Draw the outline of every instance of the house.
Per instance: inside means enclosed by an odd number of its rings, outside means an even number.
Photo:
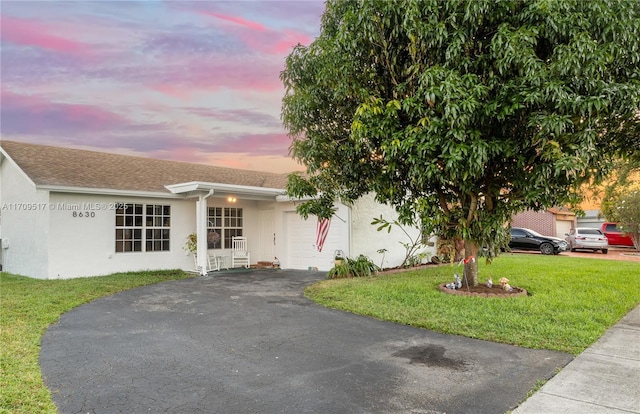
[[[384,267],[399,266],[406,254],[401,242],[407,242],[405,234],[399,230],[380,233],[370,224],[372,219],[381,215],[390,221],[396,217],[394,209],[376,202],[369,195],[348,206],[338,202],[322,252],[316,245],[317,218],[304,219],[296,213],[296,201],[285,196],[286,174],[277,174],[24,143],[3,140],[0,144],[0,257],[3,271],[44,279],[105,275],[116,272],[168,269],[193,270],[197,268],[192,255],[184,249],[188,236],[194,233],[198,234],[198,252],[207,252],[223,258],[223,268],[230,265],[232,236],[246,236],[252,264],[277,260],[282,268],[329,270],[333,265],[334,252],[339,249],[352,258],[362,253],[379,265],[383,257],[377,250],[386,249]],[[414,235],[420,234],[418,229],[407,229]],[[207,256],[200,254],[200,266]]]
[[[576,217],[575,213],[565,207],[555,207],[545,209],[547,210],[537,212],[532,210],[528,210],[517,214],[512,217],[511,224],[512,227],[521,227],[531,229],[543,235],[565,238],[565,233],[569,233],[570,229],[575,227],[576,221]]]

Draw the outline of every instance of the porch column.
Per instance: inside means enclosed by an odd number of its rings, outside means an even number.
[[[213,190],[210,190],[208,194],[199,194],[196,203],[196,224],[197,228],[196,232],[197,238],[197,264],[200,270],[200,274],[203,276],[207,275],[208,266],[207,239],[207,225],[208,219],[207,202],[207,198],[213,194]]]

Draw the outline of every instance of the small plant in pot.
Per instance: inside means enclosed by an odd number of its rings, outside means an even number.
[[[184,249],[188,252],[192,254],[196,254],[197,252],[197,235],[194,233],[192,233],[187,236],[187,240],[185,244]]]
[[[359,255],[356,259],[346,258],[343,259],[344,263],[336,266],[329,270],[326,278],[331,279],[353,277],[363,277],[370,276],[382,269],[373,263],[370,259],[363,255]]]
[[[336,250],[334,253],[334,265],[336,266],[340,266],[344,264],[345,260],[344,252],[341,250]]]

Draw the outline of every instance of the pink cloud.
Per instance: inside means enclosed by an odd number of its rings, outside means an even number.
[[[155,90],[164,94],[183,101],[189,101],[192,95],[191,91],[187,88],[178,86],[172,83],[173,84],[156,84],[150,85],[151,89]]]
[[[201,161],[208,164],[227,167],[261,171],[267,171],[277,173],[290,173],[294,171],[303,171],[306,169],[290,157],[284,156],[256,155],[254,154],[251,155],[240,153],[233,154],[209,154]]]
[[[91,47],[87,44],[66,38],[52,33],[52,28],[42,22],[36,20],[16,18],[17,17],[2,16],[2,40],[25,46],[33,46],[58,52],[76,55],[86,55],[91,53]]]
[[[290,30],[284,30],[280,31],[271,29],[260,23],[244,19],[240,17],[215,13],[207,11],[198,11],[198,13],[228,22],[235,23],[225,28],[227,32],[240,39],[253,50],[264,53],[281,55],[287,53],[298,43],[307,44],[312,40],[308,35]]]
[[[297,45],[299,43],[305,45],[311,44],[312,38],[304,34],[287,30],[282,32],[283,39],[274,44],[273,48],[274,52],[279,53],[285,54],[291,52],[293,46]]]
[[[243,138],[235,148],[231,145],[221,146],[215,141],[205,143],[189,141],[183,139],[169,146],[162,144],[160,149],[152,149],[136,148],[132,155],[139,155],[153,158],[212,165],[244,169],[282,173],[303,170],[302,166],[281,150],[274,154],[266,153],[260,148],[254,148],[248,147]]]
[[[227,122],[234,122],[240,124],[276,128],[281,128],[282,124],[279,118],[259,110],[250,108],[238,109],[206,108],[199,107],[187,107],[183,109],[189,113],[199,116],[206,119]]]
[[[285,155],[270,155],[240,152],[217,152],[214,150],[200,149],[195,143],[193,146],[184,146],[167,150],[154,151],[132,154],[161,159],[219,166],[224,167],[261,171],[267,171],[277,173],[289,173],[295,171],[303,171],[304,167],[291,158]]]
[[[222,89],[247,90],[258,92],[274,92],[282,89],[282,84],[279,79],[279,75],[285,66],[281,60],[269,59],[259,56],[255,56],[252,63],[246,60],[229,58],[225,60],[196,58],[186,59],[168,64],[155,72],[146,74],[146,79],[142,80],[152,89],[185,102],[195,94],[210,92]]]
[[[288,157],[288,150],[291,140],[283,131],[282,133],[248,134],[217,135],[204,142],[200,140],[196,141],[182,138],[150,138],[139,141],[136,150],[152,154],[160,158],[198,162],[202,162],[206,156],[215,154],[220,158],[229,159],[225,162],[233,162],[234,156],[228,155],[241,153],[246,156]],[[131,147],[134,144],[130,142],[127,146]]]
[[[263,32],[268,31],[266,27],[260,23],[255,22],[243,19],[239,17],[226,15],[205,11],[200,11],[199,13],[213,17],[219,19],[230,22],[255,30]]]
[[[216,134],[205,141],[189,139],[175,135],[170,136],[159,136],[155,134],[144,139],[138,140],[137,143],[129,142],[128,147],[135,146],[136,150],[149,153],[153,152],[153,149],[159,149],[156,155],[166,158],[181,160],[195,160],[207,154],[217,154],[222,157],[230,157],[224,154],[242,153],[253,156],[288,156],[288,150],[291,140],[284,132],[275,133],[255,134]]]
[[[38,96],[22,95],[2,89],[2,102],[1,113],[3,134],[26,134],[41,133],[48,134],[56,132],[68,133],[81,131],[88,133],[92,133],[98,130],[110,130],[131,126],[131,121],[119,115],[96,106],[81,104],[57,103]]]
[[[310,43],[310,37],[301,33],[289,31],[277,32],[273,31],[265,34],[260,34],[253,32],[245,32],[236,34],[247,46],[253,50],[265,53],[281,55],[285,55],[292,50],[293,47],[299,43],[304,44]]]
[[[290,138],[284,133],[251,134],[226,138],[219,142],[214,143],[212,149],[218,152],[222,152],[233,153],[237,152],[241,149],[246,153],[266,155],[287,155],[290,142]]]

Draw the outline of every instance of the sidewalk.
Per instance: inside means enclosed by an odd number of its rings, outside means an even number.
[[[598,259],[605,259],[612,260],[640,262],[640,252],[632,247],[610,246],[607,254],[603,254],[600,252],[593,252],[586,250],[581,250],[574,252],[567,251],[561,253],[562,256],[573,257],[578,257]]]
[[[640,306],[638,306],[611,328],[593,345],[577,357],[550,380],[536,393],[511,413],[518,414],[552,414],[559,413],[566,414],[573,413],[624,414],[633,413],[640,414]]]

